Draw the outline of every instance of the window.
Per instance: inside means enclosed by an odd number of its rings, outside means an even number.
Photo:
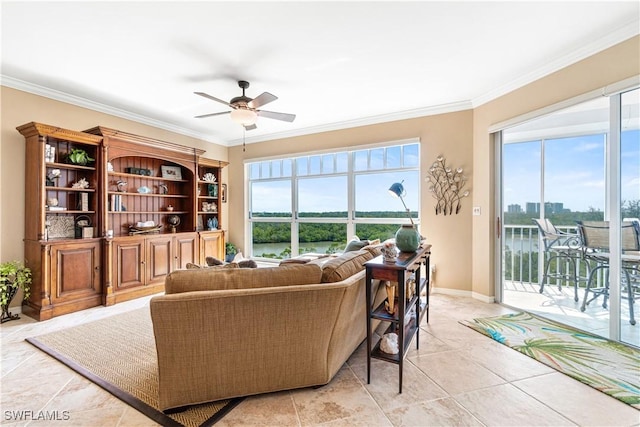
[[[362,239],[378,239],[385,240],[392,237],[401,224],[409,222],[408,214],[419,224],[419,196],[420,192],[419,163],[419,143],[415,141],[409,143],[380,146],[352,151],[308,155],[291,158],[256,162],[247,164],[249,184],[251,248],[248,252],[254,257],[282,259],[305,253],[330,253],[341,252],[350,238],[355,235]],[[388,188],[395,182],[402,182],[408,194],[404,199],[408,209],[407,213],[401,201],[389,195]]]

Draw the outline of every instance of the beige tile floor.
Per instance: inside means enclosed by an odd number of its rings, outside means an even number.
[[[359,348],[329,384],[320,388],[289,391],[247,398],[216,425],[223,426],[518,426],[570,425],[591,426],[640,426],[640,412],[459,324],[457,320],[501,314],[510,311],[496,304],[486,304],[472,299],[433,294],[431,302],[430,322],[422,325],[419,351],[413,346],[406,359],[402,394],[397,394],[398,378],[397,365],[377,360],[372,361],[371,383],[366,385],[366,356],[364,346]],[[110,307],[98,307],[40,323],[26,318],[1,325],[0,424],[8,426],[152,426],[156,424],[107,392],[25,342],[25,338],[134,309],[148,304],[148,297]],[[15,420],[14,411],[56,411],[67,420],[39,422]]]
[[[603,297],[599,298],[588,305],[584,312],[580,310],[583,301],[584,289],[579,287],[579,301],[575,302],[573,288],[564,286],[561,290],[552,285],[545,286],[543,293],[539,293],[539,285],[530,283],[505,282],[503,301],[506,305],[528,311],[542,316],[592,333],[610,339],[609,326],[610,310],[602,307]],[[631,325],[629,321],[630,317],[629,306],[627,299],[623,297],[621,305],[620,334],[622,342],[640,347],[640,308],[635,308],[636,325]]]

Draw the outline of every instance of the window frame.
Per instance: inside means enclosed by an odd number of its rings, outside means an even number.
[[[355,210],[356,190],[356,177],[369,174],[413,171],[417,172],[417,206],[411,213],[417,212],[417,216],[412,217],[415,224],[420,224],[420,188],[421,184],[420,153],[421,144],[418,137],[409,139],[344,148],[340,150],[330,150],[299,153],[289,157],[276,157],[264,159],[255,159],[245,162],[245,167],[248,211],[246,229],[247,256],[269,262],[270,258],[256,257],[253,252],[253,224],[263,222],[279,222],[291,224],[291,254],[299,254],[299,224],[311,223],[346,224],[346,237],[347,241],[354,235],[357,224],[410,224],[409,217],[358,217]],[[347,213],[345,217],[324,217],[300,216],[298,192],[300,180],[346,176],[347,194]],[[253,200],[252,190],[254,182],[278,181],[279,180],[291,180],[291,203],[292,215],[288,217],[279,217],[275,216],[259,217],[254,215],[252,209]],[[280,162],[280,171],[284,170],[284,161],[291,161],[291,174],[287,176],[264,176],[263,162]],[[400,167],[387,168],[388,160],[387,151],[400,146]],[[371,158],[372,150],[383,149],[382,167],[371,168]],[[367,169],[356,169],[355,152],[367,151]],[[408,145],[417,156],[416,163],[405,167],[406,158],[414,153],[404,152]],[[347,154],[347,171],[339,171],[340,156]],[[311,159],[317,157],[319,160],[318,173],[311,173]],[[324,163],[330,159],[333,164],[331,168],[332,172],[325,172]],[[299,159],[305,159],[306,173],[299,170]],[[258,176],[252,176],[252,167],[259,163]],[[403,205],[398,201],[399,209]]]

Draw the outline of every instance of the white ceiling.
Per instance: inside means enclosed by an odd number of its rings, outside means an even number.
[[[228,146],[242,143],[243,129],[226,115],[196,120],[195,115],[228,110],[226,106],[192,94],[198,90],[228,101],[241,93],[236,80],[249,80],[248,96],[253,98],[266,91],[280,97],[262,109],[297,114],[293,124],[259,117],[256,130],[246,132],[246,143],[474,107],[599,51],[640,33],[640,1],[500,2],[467,1],[429,2],[230,2],[11,2],[2,0],[2,84]]]

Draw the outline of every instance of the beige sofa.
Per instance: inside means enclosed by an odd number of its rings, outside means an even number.
[[[310,386],[324,385],[330,381],[352,353],[366,337],[365,276],[363,263],[380,253],[376,246],[353,252],[347,252],[339,257],[322,259],[304,264],[289,264],[271,268],[243,269],[222,268],[174,271],[166,279],[166,294],[152,297],[150,305],[157,350],[159,375],[159,405],[162,410],[175,410],[189,405],[229,398]],[[384,298],[384,291],[378,293],[377,302]]]

